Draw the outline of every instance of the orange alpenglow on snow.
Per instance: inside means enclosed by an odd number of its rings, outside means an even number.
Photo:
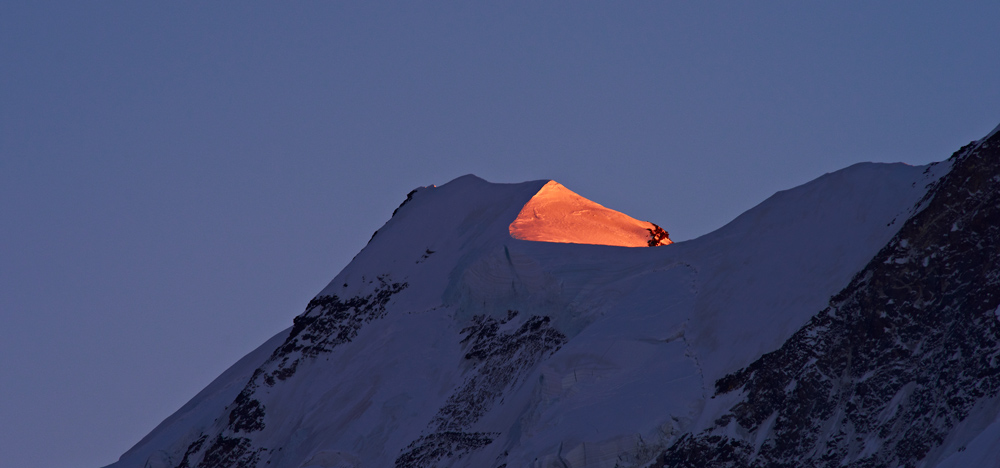
[[[618,211],[612,210],[591,201],[571,191],[555,181],[549,181],[529,200],[509,227],[510,235],[516,239],[534,241],[562,243],[590,244],[633,247],[645,247],[672,244],[667,232],[655,224],[638,220]]]

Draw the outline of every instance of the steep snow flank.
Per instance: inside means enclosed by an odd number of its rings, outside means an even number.
[[[991,138],[1000,131],[1000,125],[999,125],[993,129],[987,136],[980,140],[980,142],[983,142],[990,139]]]
[[[972,436],[966,435],[965,439],[972,438],[967,444],[960,447],[953,453],[938,464],[937,468],[995,467],[1000,466],[1000,427],[1000,414],[997,414],[992,423],[976,435]],[[974,414],[972,417],[978,416]]]
[[[388,221],[376,232],[367,246],[319,294],[349,297],[366,294],[378,275],[391,274],[396,281],[407,282],[411,286],[401,296],[409,309],[422,310],[439,306],[442,292],[454,274],[465,268],[470,259],[494,250],[510,240],[507,228],[527,202],[548,182],[543,180],[512,184],[494,184],[472,175],[465,175],[440,186],[421,187],[413,190]]]
[[[171,468],[177,464],[170,456],[178,451],[183,452],[190,438],[209,426],[222,410],[235,399],[253,373],[254,369],[285,339],[289,330],[285,329],[235,363],[172,415],[162,422],[138,443],[123,455],[113,466],[157,468]]]
[[[642,247],[671,244],[666,232],[654,224],[637,220],[623,213],[606,208],[575,193],[555,181],[549,181],[527,203],[510,226],[509,230],[512,237],[523,240],[563,243],[590,244],[632,247]]]
[[[974,462],[990,453],[974,438],[985,429],[995,445],[996,428],[990,428],[1000,407],[1000,326],[995,313],[1000,303],[1000,193],[1000,138],[996,137],[961,148],[950,160],[950,172],[933,184],[915,212],[845,288],[831,298],[829,307],[814,316],[779,348],[715,382],[716,396],[735,395],[728,412],[715,419],[711,429],[687,437],[664,453],[659,465],[674,467],[704,466],[738,468],[774,466],[931,467],[944,457],[957,452],[964,466],[999,466]]]
[[[927,186],[947,171],[948,164],[916,167],[903,164],[861,163],[823,176],[799,187],[777,193],[715,232],[694,240],[677,244],[695,249],[691,261],[701,272],[702,284],[689,329],[693,347],[703,359],[706,382],[711,382],[748,364],[766,352],[777,348],[812,316],[827,306],[829,298],[845,286],[898,230],[927,190]]]

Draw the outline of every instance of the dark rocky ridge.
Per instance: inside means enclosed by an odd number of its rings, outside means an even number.
[[[318,296],[309,302],[304,313],[293,319],[293,327],[283,344],[276,349],[265,363],[255,370],[252,376],[234,402],[228,408],[228,424],[215,434],[211,446],[203,447],[209,436],[204,433],[189,446],[177,468],[189,468],[200,457],[197,468],[249,468],[257,466],[263,453],[271,451],[263,447],[255,447],[250,434],[265,429],[265,407],[255,395],[262,385],[269,387],[275,385],[276,380],[285,380],[293,376],[302,362],[316,357],[354,339],[363,325],[384,317],[386,313],[386,306],[392,297],[407,287],[406,283],[391,282],[386,274],[377,278],[379,283],[370,294],[343,299],[336,296]]]
[[[766,354],[747,367],[716,381],[715,396],[738,391],[742,398],[707,431],[683,436],[659,457],[656,467],[913,467],[940,448],[954,427],[969,416],[973,408],[1000,394],[1000,324],[996,313],[1000,300],[1000,133],[986,140],[965,146],[951,157],[952,169],[930,189],[916,212],[866,267],[818,314],[776,351]]]
[[[492,443],[497,434],[467,431],[475,423],[501,399],[505,391],[518,384],[528,371],[549,354],[554,353],[566,342],[566,336],[551,326],[549,317],[533,315],[511,331],[503,331],[504,325],[516,324],[517,311],[508,311],[507,316],[500,320],[484,315],[474,316],[472,324],[461,330],[465,337],[460,342],[469,346],[464,358],[474,364],[463,385],[453,393],[431,422],[432,433],[422,436],[410,444],[395,462],[395,468],[415,468],[435,466],[439,460],[458,457]]]
[[[648,228],[647,230],[650,234],[650,238],[647,242],[648,247],[652,247],[671,244],[672,242],[669,238],[669,233],[655,223],[649,223],[653,225],[653,228]]]

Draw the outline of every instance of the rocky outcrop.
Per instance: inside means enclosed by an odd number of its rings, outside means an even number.
[[[262,454],[269,452],[268,448],[255,446],[251,435],[266,428],[266,407],[257,395],[261,386],[270,387],[293,376],[301,363],[353,340],[362,326],[386,315],[386,305],[393,296],[407,287],[406,283],[391,282],[386,274],[377,278],[379,283],[369,294],[343,299],[334,295],[318,296],[309,302],[304,313],[295,318],[289,335],[264,364],[257,368],[236,399],[226,408],[228,424],[216,431],[213,438],[204,433],[189,445],[177,468],[249,468],[258,466]]]
[[[651,247],[673,244],[673,241],[669,239],[669,233],[655,223],[650,223],[653,227],[648,229],[650,237],[646,244]]]
[[[462,330],[465,337],[460,341],[468,347],[464,359],[473,365],[463,385],[453,393],[431,422],[433,432],[412,442],[395,462],[395,468],[414,468],[436,466],[439,460],[456,457],[491,444],[497,434],[484,432],[469,432],[470,427],[503,398],[505,392],[519,383],[540,360],[559,349],[566,341],[566,336],[551,326],[549,317],[533,315],[518,325],[518,311],[508,311],[507,316],[500,320],[484,315],[473,317],[473,323]]]

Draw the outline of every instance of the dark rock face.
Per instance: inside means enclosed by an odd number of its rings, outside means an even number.
[[[706,432],[682,437],[660,456],[657,467],[913,467],[943,443],[955,425],[967,418],[975,405],[1000,394],[1000,323],[996,314],[1000,301],[1000,133],[989,140],[964,147],[952,156],[952,170],[932,187],[914,215],[848,286],[780,348],[746,367],[715,382],[716,396],[738,391],[743,397]]]
[[[255,447],[250,435],[265,428],[266,407],[254,396],[261,385],[272,386],[293,376],[297,368],[305,359],[314,358],[354,339],[363,325],[384,317],[386,313],[386,306],[392,297],[407,287],[406,283],[391,283],[387,276],[380,276],[378,286],[368,295],[342,299],[337,296],[318,296],[309,302],[304,313],[293,320],[293,327],[283,344],[277,348],[263,365],[255,370],[252,377],[228,409],[228,423],[211,441],[211,445],[203,448],[209,437],[206,433],[190,444],[178,468],[190,468],[192,461],[200,455],[201,459],[196,466],[200,468],[249,468],[258,466],[261,455],[269,450],[262,447]]]
[[[669,233],[659,226],[654,223],[651,223],[654,227],[650,229],[646,229],[650,234],[650,238],[647,242],[648,247],[652,247],[671,244],[672,242],[669,238]]]
[[[498,433],[465,432],[502,398],[506,390],[514,386],[543,358],[559,349],[566,341],[566,336],[551,326],[549,316],[531,316],[517,327],[509,326],[519,314],[515,311],[508,311],[507,317],[500,320],[481,315],[473,318],[473,323],[461,331],[466,336],[460,342],[469,346],[464,359],[473,362],[473,367],[463,385],[453,393],[431,422],[432,432],[411,443],[395,463],[396,468],[414,468],[435,466],[440,459],[457,457],[490,444]]]
[[[413,199],[413,195],[420,189],[413,189],[407,194],[406,198],[392,213],[391,217],[394,217],[401,208]],[[372,235],[368,242],[369,245],[378,233],[377,229]]]
[[[277,363],[264,378],[264,384],[273,385],[275,379],[284,380],[293,375],[301,360],[332,351],[335,347],[353,340],[362,326],[367,323],[385,316],[387,303],[393,296],[407,287],[407,283],[390,283],[387,276],[378,276],[379,286],[367,296],[357,296],[344,300],[335,295],[327,296],[318,296],[309,302],[304,313],[293,319],[293,327],[286,340],[271,356],[269,363]]]
[[[443,431],[445,432],[436,432],[419,438],[407,446],[407,451],[395,461],[395,467],[433,467],[440,459],[458,458],[470,452],[489,445],[497,434],[476,432]]]

